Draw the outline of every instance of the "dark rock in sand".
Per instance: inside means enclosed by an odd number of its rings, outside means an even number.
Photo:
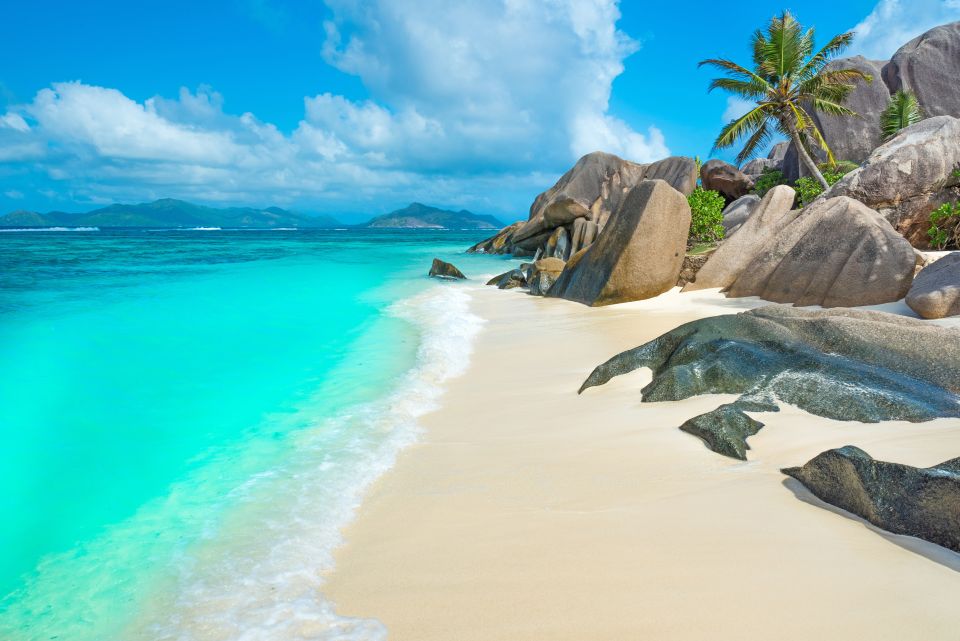
[[[718,159],[705,162],[701,169],[701,182],[704,189],[717,191],[724,195],[730,201],[738,199],[746,195],[753,187],[754,181],[735,166]]]
[[[960,315],[960,252],[954,252],[923,268],[916,277],[906,297],[906,303],[911,309],[924,318],[934,319]]]
[[[715,250],[712,250],[701,253],[692,255],[688,253],[684,258],[677,283],[677,286],[682,287],[691,282],[695,281],[699,272],[707,262]]]
[[[500,289],[510,289],[523,287],[527,287],[527,280],[524,272],[520,269],[514,269],[496,276],[486,283],[488,286],[496,286]]]
[[[662,180],[646,181],[630,192],[590,247],[574,261],[572,257],[563,273],[549,293],[551,297],[559,297],[593,306],[598,306],[649,298],[667,291],[676,285],[685,253],[691,216],[686,197]]]
[[[746,441],[747,437],[754,435],[765,425],[747,415],[735,403],[722,405],[714,410],[690,419],[680,426],[681,430],[698,437],[706,443],[710,450],[729,457],[746,461],[746,450],[750,448]]]
[[[434,258],[431,267],[427,276],[448,279],[467,279],[460,270],[453,265],[436,258]]]
[[[641,391],[643,402],[678,400],[705,394],[741,394],[748,400],[773,397],[825,418],[866,422],[889,420],[924,421],[939,417],[960,417],[960,330],[941,327],[918,320],[886,313],[843,309],[814,311],[780,306],[770,306],[738,314],[707,318],[685,324],[637,348],[621,353],[595,369],[583,384],[580,392],[642,367],[652,368],[654,380]]]
[[[929,468],[918,468],[901,464],[876,460],[859,448],[847,446],[822,453],[801,467],[784,468],[781,472],[798,480],[822,501],[852,513],[889,532],[917,537],[960,553],[960,457]]]

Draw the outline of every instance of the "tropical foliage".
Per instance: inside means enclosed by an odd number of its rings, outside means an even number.
[[[815,142],[825,153],[830,162],[835,162],[832,152],[813,120],[807,108],[837,116],[857,115],[843,104],[857,80],[873,81],[871,77],[855,69],[827,69],[828,62],[848,46],[854,37],[851,31],[831,38],[824,47],[815,51],[815,33],[813,28],[805,30],[789,12],[772,18],[766,30],[757,30],[752,39],[752,69],[725,59],[707,59],[699,64],[714,67],[724,72],[726,76],[712,80],[708,90],[721,89],[756,104],[746,114],[732,121],[722,129],[714,144],[715,149],[729,148],[746,138],[737,160],[740,164],[766,146],[774,134],[782,134],[792,141],[809,173],[825,188],[829,185],[809,153],[807,142]]]
[[[723,218],[722,214],[725,204],[725,200],[719,192],[712,190],[706,190],[698,186],[687,198],[691,209],[691,223],[688,241],[688,247],[706,243],[716,243],[723,239],[725,230],[722,224]]]
[[[769,190],[778,185],[788,184],[788,182],[782,171],[770,168],[766,168],[756,180],[753,187],[752,192],[762,198]]]
[[[945,203],[931,213],[929,218],[931,225],[928,231],[931,246],[939,250],[951,248],[960,249],[960,203]]]
[[[881,115],[881,129],[883,141],[893,137],[901,130],[920,121],[923,117],[917,98],[912,92],[899,90],[891,97],[887,106]]]

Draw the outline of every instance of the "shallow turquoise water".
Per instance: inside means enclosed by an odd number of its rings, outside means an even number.
[[[0,639],[110,639],[339,638],[353,630],[363,638],[378,634],[375,623],[340,621],[316,590],[343,521],[355,506],[366,484],[389,465],[395,451],[415,435],[415,417],[430,407],[443,378],[463,367],[476,319],[469,316],[465,285],[437,283],[423,277],[433,255],[454,261],[469,274],[493,273],[503,266],[500,259],[462,255],[462,250],[484,234],[440,231],[135,231],[0,233],[0,488],[0,595]]]

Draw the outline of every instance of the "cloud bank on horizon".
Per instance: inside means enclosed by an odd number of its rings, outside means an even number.
[[[138,103],[117,89],[75,82],[57,82],[39,91],[30,103],[14,106],[0,116],[0,161],[7,170],[7,198],[22,197],[24,189],[15,179],[42,175],[47,198],[75,204],[146,200],[163,196],[237,204],[296,204],[321,211],[376,211],[381,205],[412,199],[521,216],[516,203],[528,201],[580,155],[599,148],[642,162],[670,155],[666,139],[654,123],[638,132],[609,108],[613,82],[624,70],[624,60],[642,45],[618,29],[618,0],[509,0],[503,3],[465,0],[452,7],[440,0],[375,0],[360,9],[347,0],[326,0],[333,17],[324,25],[323,60],[360,80],[370,96],[360,102],[327,92],[304,98],[304,118],[288,133],[250,113],[226,113],[222,98],[213,88],[182,89],[176,99],[156,97]],[[882,0],[859,26],[855,53],[888,58],[896,47],[934,25],[960,18],[960,0]],[[734,117],[743,106],[732,101],[723,117]]]

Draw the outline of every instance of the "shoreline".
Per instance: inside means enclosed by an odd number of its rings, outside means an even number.
[[[733,313],[768,303],[755,299],[728,299],[716,293],[668,294],[646,301],[602,308],[478,287],[470,292],[472,311],[487,321],[476,338],[468,371],[446,383],[439,409],[421,418],[421,439],[401,452],[394,466],[376,481],[345,532],[322,590],[341,616],[381,620],[391,640],[512,639],[635,639],[637,634],[662,639],[743,638],[805,638],[948,639],[956,630],[955,594],[960,587],[960,555],[914,538],[888,534],[823,504],[778,470],[803,463],[827,448],[857,444],[879,458],[926,467],[960,451],[960,421],[944,418],[926,423],[887,422],[871,425],[831,421],[785,406],[779,414],[755,414],[768,426],[753,438],[748,462],[732,461],[709,451],[698,439],[676,429],[685,420],[732,398],[707,396],[669,403],[640,403],[640,389],[651,377],[647,370],[628,375],[577,396],[576,389],[594,366],[685,322],[710,315]]]

